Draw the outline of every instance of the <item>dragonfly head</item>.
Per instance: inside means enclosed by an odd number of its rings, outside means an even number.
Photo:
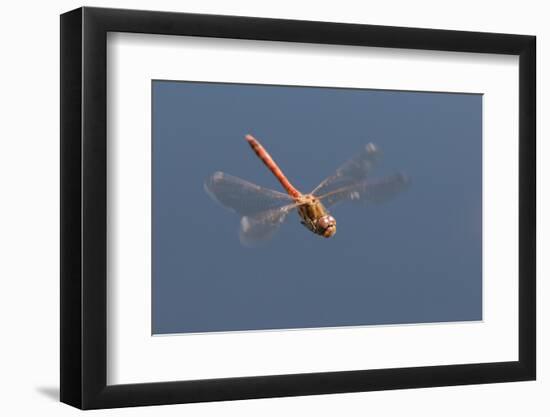
[[[318,229],[318,233],[323,236],[327,238],[333,236],[336,232],[336,222],[335,218],[330,215],[324,215],[318,219],[317,223]]]

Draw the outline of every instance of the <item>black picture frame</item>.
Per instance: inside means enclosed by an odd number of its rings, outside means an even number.
[[[303,21],[164,12],[94,8],[83,7],[61,15],[61,304],[60,312],[61,326],[61,401],[82,409],[89,409],[290,396],[532,380],[536,377],[536,148],[535,140],[536,76],[536,40],[533,36]],[[107,32],[122,32],[277,41],[519,55],[519,361],[505,362],[265,376],[118,385],[107,385],[107,316],[106,253],[107,237],[106,54]]]

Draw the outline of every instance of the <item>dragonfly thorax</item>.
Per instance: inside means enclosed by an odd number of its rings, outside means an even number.
[[[302,219],[302,224],[312,232],[327,238],[333,236],[336,232],[336,221],[334,217],[330,215],[328,211],[321,202],[320,200],[310,195],[305,195],[300,198],[301,205],[298,208],[299,215]]]

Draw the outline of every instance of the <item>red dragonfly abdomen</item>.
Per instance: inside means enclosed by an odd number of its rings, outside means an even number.
[[[281,184],[288,194],[294,198],[299,198],[302,194],[293,186],[285,175],[262,145],[251,135],[249,133],[245,138],[253,150],[256,154],[275,176]]]
[[[302,220],[302,224],[311,231],[325,237],[332,237],[336,232],[336,221],[328,212],[321,202],[317,198],[310,194],[303,195],[293,186],[263,146],[252,135],[248,134],[245,138],[253,150],[256,154],[275,176],[290,196],[293,197],[298,204],[298,212]]]

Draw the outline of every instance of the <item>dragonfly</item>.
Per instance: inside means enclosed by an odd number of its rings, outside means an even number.
[[[346,202],[373,204],[385,202],[404,190],[410,183],[409,178],[402,172],[378,179],[368,178],[380,157],[380,149],[372,143],[368,143],[356,154],[310,192],[306,194],[302,193],[292,184],[272,157],[254,136],[248,134],[244,137],[256,155],[278,180],[286,193],[268,189],[245,180],[219,171],[207,178],[204,184],[205,190],[210,197],[224,207],[233,211],[241,216],[239,236],[241,243],[245,246],[253,246],[272,237],[291,212],[297,211],[301,224],[315,234],[328,239],[336,234],[336,220],[328,210],[340,202]]]

